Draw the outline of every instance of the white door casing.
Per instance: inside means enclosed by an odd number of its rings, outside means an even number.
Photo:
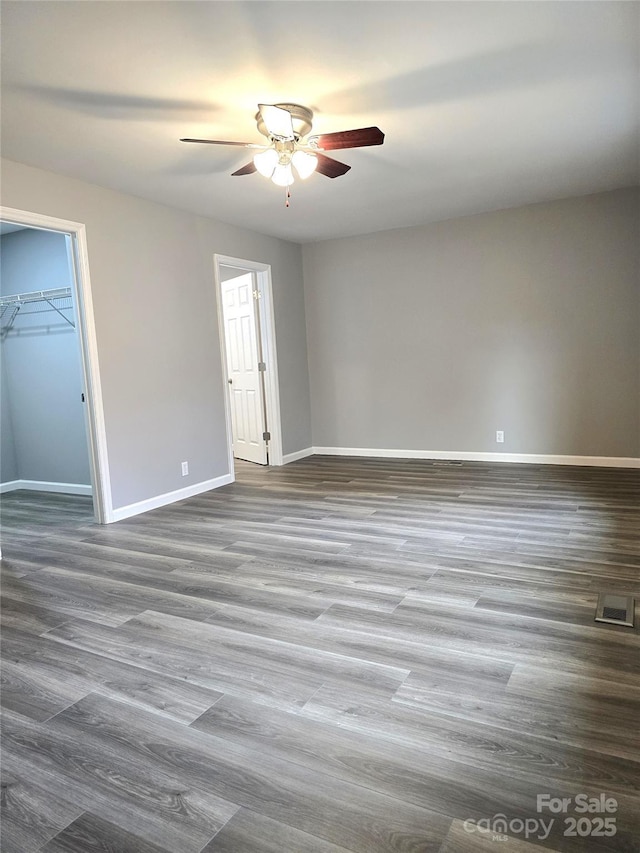
[[[262,377],[259,365],[261,354],[257,325],[254,293],[257,293],[253,272],[246,273],[221,284],[225,337],[234,457],[260,464],[267,464],[267,444],[262,435],[266,432],[264,399]]]

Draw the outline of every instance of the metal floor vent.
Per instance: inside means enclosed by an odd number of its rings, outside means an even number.
[[[634,607],[635,603],[633,597],[609,593],[602,593],[599,597],[596,612],[595,621],[611,624],[630,627],[634,627]]]
[[[458,466],[462,466],[464,461],[452,460],[446,460],[444,461],[434,461],[433,464],[435,466],[445,467]]]

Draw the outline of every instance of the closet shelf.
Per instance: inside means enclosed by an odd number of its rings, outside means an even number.
[[[18,314],[31,314],[54,310],[70,325],[75,329],[75,323],[63,311],[73,311],[72,292],[71,287],[63,287],[44,290],[34,291],[0,297],[0,316],[2,324],[2,337],[6,336],[13,326]]]

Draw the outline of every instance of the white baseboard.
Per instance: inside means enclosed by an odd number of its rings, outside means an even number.
[[[106,523],[110,523],[122,520],[202,493],[232,483],[235,478],[231,473],[222,476],[195,484],[128,505],[113,509]]]
[[[566,455],[502,453],[496,452],[436,451],[363,448],[331,447],[314,447],[313,454],[318,455],[413,459],[465,461],[557,465],[633,468],[640,468],[640,458],[632,457],[582,456]]]
[[[314,448],[309,447],[292,453],[286,454],[283,457],[283,464],[287,464],[309,456],[313,455],[315,451]]]
[[[79,495],[92,495],[92,485],[52,482],[20,479],[0,484],[0,493],[10,492],[17,490],[29,490],[49,492]]]

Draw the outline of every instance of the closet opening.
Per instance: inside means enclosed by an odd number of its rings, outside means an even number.
[[[272,293],[271,270],[269,265],[220,255],[216,255],[214,261],[217,303],[225,395],[225,405],[230,473],[234,473],[234,458],[264,465],[283,465],[274,314]]]
[[[99,523],[111,522],[111,496],[107,477],[106,450],[86,252],[83,225],[2,208],[0,223],[0,370],[1,417],[0,440],[0,491],[7,510],[20,513],[24,506],[25,516],[50,513],[52,527],[69,512],[85,514]]]

